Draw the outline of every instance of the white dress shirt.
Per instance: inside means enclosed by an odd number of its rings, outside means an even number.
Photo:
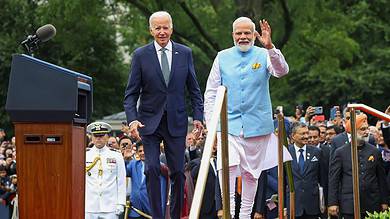
[[[167,50],[165,52],[167,56],[169,66],[169,70],[171,71],[172,59],[172,44],[170,40],[167,45],[165,47]],[[155,40],[154,43],[154,44],[156,51],[160,66],[161,68],[161,57],[162,51],[159,50],[162,48]]]
[[[304,161],[306,161],[306,150],[307,152],[306,147],[306,145],[305,145],[301,148],[300,148],[294,144],[294,146],[296,154],[297,162],[299,162],[299,155],[300,157],[301,152],[298,151],[301,149],[305,150],[302,152],[303,153]]]

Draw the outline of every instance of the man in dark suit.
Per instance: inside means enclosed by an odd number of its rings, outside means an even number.
[[[129,132],[138,135],[138,130],[144,144],[145,158],[145,170],[148,193],[151,205],[152,217],[156,219],[164,218],[161,207],[161,195],[158,180],[160,173],[160,164],[159,160],[160,150],[159,144],[163,139],[165,153],[172,183],[171,198],[171,217],[175,219],[179,218],[183,201],[184,185],[184,160],[185,140],[188,124],[185,101],[185,86],[191,98],[194,122],[194,127],[200,134],[203,128],[203,102],[194,68],[191,49],[183,45],[174,42],[170,40],[173,29],[172,19],[169,13],[160,11],[152,14],[149,20],[150,32],[155,41],[135,50],[133,54],[129,79],[125,93],[124,106],[129,126]],[[139,105],[137,110],[137,101]]]
[[[320,127],[314,126],[309,126],[308,128],[309,132],[308,139],[308,145],[315,147],[321,150],[321,157],[322,159],[320,160],[321,164],[322,171],[324,172],[323,176],[324,178],[323,180],[324,184],[322,185],[323,189],[324,201],[324,205],[323,207],[327,206],[327,203],[328,185],[329,161],[330,155],[330,147],[326,144],[320,143]],[[321,218],[327,218],[327,214],[324,208],[322,213]]]
[[[293,145],[289,145],[289,151],[293,159],[292,164],[292,169],[294,184],[296,192],[295,203],[295,213],[297,219],[311,219],[318,218],[320,214],[320,206],[319,185],[324,186],[324,178],[325,172],[321,162],[322,156],[319,148],[307,146],[308,138],[308,127],[303,123],[294,123],[292,127],[292,139],[294,143]],[[289,192],[287,192],[287,196],[289,201]]]
[[[385,173],[380,152],[373,146],[367,143],[368,141],[368,129],[367,116],[364,114],[360,114],[357,119],[356,128],[357,128],[359,179],[360,208],[363,219],[366,211],[371,212],[385,210],[388,206],[388,192],[386,182]],[[328,210],[331,215],[336,216],[340,213],[345,218],[354,218],[353,199],[352,166],[351,161],[351,144],[349,143],[336,150],[330,164],[329,177],[329,183]]]
[[[351,133],[350,135],[351,130],[350,123],[350,116],[349,112],[346,112],[345,115],[346,115],[345,120],[345,131],[337,135],[332,139],[331,146],[331,156],[333,155],[336,149],[346,144],[350,143],[351,139]],[[369,135],[368,139],[368,143],[375,145],[375,140],[373,136],[371,135]],[[359,117],[359,115],[357,115],[356,120],[357,123],[362,121],[358,121],[365,117]]]

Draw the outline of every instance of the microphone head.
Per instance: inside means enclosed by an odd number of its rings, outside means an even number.
[[[51,24],[47,24],[37,29],[36,34],[36,35],[41,42],[45,42],[49,40],[56,35],[56,28]]]

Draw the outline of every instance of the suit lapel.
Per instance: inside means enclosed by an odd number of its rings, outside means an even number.
[[[180,54],[178,50],[177,49],[176,43],[175,43],[172,41],[171,40],[172,46],[172,56],[171,71],[169,79],[169,81],[168,86],[169,84],[172,79],[174,74],[175,74],[175,70],[177,65],[178,60],[176,59],[178,59]]]
[[[150,63],[154,66],[155,66],[157,74],[164,86],[166,87],[166,85],[163,74],[161,68],[158,58],[158,53],[157,55],[156,49],[154,45],[154,43],[153,41],[150,45],[149,43],[148,53],[150,54],[148,54],[151,59],[152,63]]]
[[[311,161],[313,154],[311,149],[310,147],[312,146],[306,146],[306,159],[304,165],[304,169],[303,173],[305,174]]]
[[[294,146],[292,145],[290,145],[289,148],[290,153],[293,159],[292,165],[294,170],[299,174],[300,174],[299,166],[298,165],[298,161],[296,156],[296,152]]]

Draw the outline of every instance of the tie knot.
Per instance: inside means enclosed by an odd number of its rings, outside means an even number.
[[[302,148],[298,150],[300,153],[304,152],[304,148],[303,150]]]
[[[167,48],[163,47],[159,50],[162,52],[166,52],[164,51],[169,50]]]

